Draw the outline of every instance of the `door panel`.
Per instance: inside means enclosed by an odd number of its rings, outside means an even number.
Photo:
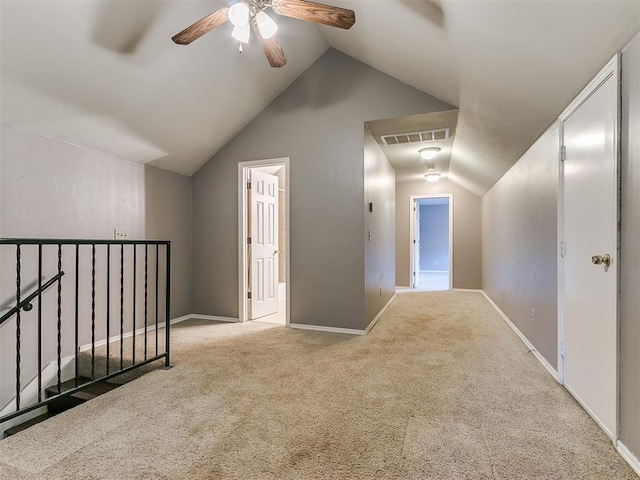
[[[617,409],[617,180],[616,153],[617,91],[616,76],[611,76],[581,105],[563,122],[566,153],[564,165],[564,234],[565,238],[563,296],[564,384],[590,412],[613,439],[616,435]],[[611,255],[611,265],[593,264],[592,256]]]
[[[277,294],[278,280],[277,255],[279,254],[278,243],[278,177],[264,173],[258,170],[251,170],[250,207],[250,236],[252,240],[250,248],[251,267],[249,276],[251,289],[251,320],[277,313],[278,309],[278,299]]]

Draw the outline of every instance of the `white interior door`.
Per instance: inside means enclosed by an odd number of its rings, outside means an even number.
[[[278,309],[278,221],[278,177],[256,170],[251,170],[250,209],[250,261],[251,313],[250,318],[255,319],[277,313]]]
[[[418,288],[420,284],[420,234],[421,230],[420,223],[420,206],[418,201],[414,201],[414,225],[413,252],[414,250],[413,259],[413,288]]]
[[[616,437],[617,407],[617,208],[618,203],[616,154],[617,128],[617,77],[613,72],[603,84],[563,121],[566,155],[564,165],[564,213],[563,302],[564,384],[591,414],[612,439]]]

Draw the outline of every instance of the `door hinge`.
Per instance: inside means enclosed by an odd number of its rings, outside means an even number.
[[[560,149],[560,159],[563,163],[566,159],[566,146],[561,146]]]
[[[562,241],[560,243],[560,255],[563,259],[565,257],[565,253],[566,249],[565,243],[566,242]]]
[[[248,292],[248,299],[251,299],[252,297],[252,293],[250,292]]]
[[[249,180],[247,183],[247,189],[250,190],[251,188],[251,183]]]
[[[251,237],[247,237],[247,244],[250,245],[252,244],[252,239]]]
[[[563,359],[565,357],[565,353],[564,342],[561,342],[560,345],[560,355]]]
[[[414,244],[416,244],[416,240],[414,238],[413,243]]]

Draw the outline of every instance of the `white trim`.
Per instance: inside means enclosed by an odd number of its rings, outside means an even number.
[[[367,335],[365,330],[352,329],[333,327],[320,326],[299,324],[289,324],[288,327],[295,329],[311,331],[317,331],[322,332],[343,334],[354,335],[360,335],[358,336]]]
[[[472,289],[458,288],[454,288],[453,291],[458,292],[476,293],[480,293],[484,294],[483,290],[479,289]]]
[[[37,399],[38,395],[38,375],[36,374],[28,383],[21,388],[20,393],[22,405],[29,405]],[[51,385],[53,381],[57,382],[57,361],[53,360],[41,369],[41,383],[43,390]],[[61,375],[63,382],[73,377],[73,364],[74,356],[69,356],[61,359]],[[12,413],[16,411],[16,397],[14,396],[0,411],[0,417]]]
[[[636,456],[619,440],[616,445],[616,448],[618,452],[623,458],[632,468],[639,477],[640,475],[640,462]]]
[[[547,371],[551,374],[554,379],[558,380],[557,371],[552,366],[537,350],[533,345],[508,317],[482,289],[481,292],[486,299],[503,319],[511,328],[521,340],[529,349]]]
[[[153,325],[148,325],[146,329],[143,327],[135,330],[135,335],[140,335],[147,331],[155,331],[156,327],[154,323]],[[193,315],[187,315],[170,320],[170,325],[172,325],[191,319]],[[92,349],[92,344],[88,343],[79,347],[79,351],[82,352],[87,351]],[[95,347],[100,347],[106,345],[107,341],[103,339],[95,342]],[[130,338],[134,335],[133,330],[123,334],[122,337],[123,339]],[[115,335],[109,338],[109,343],[117,341],[121,338],[120,335]],[[159,329],[165,328],[166,325],[164,321],[158,324]]]
[[[449,271],[449,290],[453,290],[453,213],[454,205],[453,207],[454,195],[452,194],[434,194],[432,195],[414,195],[410,196],[410,205],[409,209],[410,217],[410,232],[409,241],[410,253],[409,257],[410,263],[410,267],[409,271],[410,275],[410,288],[415,289],[415,282],[413,278],[415,270],[415,260],[414,258],[415,248],[413,243],[415,227],[415,215],[414,208],[416,205],[416,200],[434,198],[448,198],[449,220]]]
[[[394,294],[391,298],[380,311],[373,320],[368,326],[365,330],[365,334],[368,334],[370,331],[375,325],[379,319],[383,316],[386,311],[396,299],[398,295],[394,293]]]
[[[194,314],[190,315],[190,319],[197,320],[201,320],[221,322],[232,323],[238,323],[240,322],[239,318],[226,317]]]
[[[258,167],[278,165],[284,165],[285,169],[285,246],[286,268],[286,325],[290,325],[290,303],[291,297],[290,292],[291,280],[290,267],[291,263],[290,258],[291,253],[290,244],[290,158],[283,157],[272,159],[238,162],[238,267],[239,273],[238,277],[239,311],[238,322],[243,323],[248,321],[247,300],[248,271],[246,254],[247,246],[247,225],[246,184],[248,180],[248,170]]]
[[[568,106],[560,115],[559,118],[560,122],[564,122],[587,100],[591,97],[602,84],[612,76],[618,76],[619,66],[619,54],[616,54],[602,69],[594,78]]]
[[[558,186],[557,209],[557,232],[558,236],[557,243],[557,314],[558,318],[557,325],[557,336],[558,340],[557,349],[558,382],[564,385],[564,359],[563,355],[564,329],[564,262],[561,254],[564,240],[564,163],[562,158],[564,142],[564,123],[558,120],[558,132],[559,136],[558,155]]]
[[[447,270],[420,270],[419,273],[449,273],[449,271]]]

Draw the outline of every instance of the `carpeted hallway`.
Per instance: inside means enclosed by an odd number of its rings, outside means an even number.
[[[224,324],[190,321],[173,327],[173,369],[152,373],[0,443],[0,479],[326,479],[414,478],[421,479],[637,479],[606,436],[568,394],[549,375],[480,294],[455,292],[401,294],[366,338],[295,330],[268,324]]]

